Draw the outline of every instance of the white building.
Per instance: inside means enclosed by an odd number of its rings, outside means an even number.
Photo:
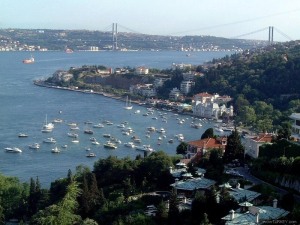
[[[139,84],[135,85],[131,85],[130,88],[130,93],[135,94],[137,94],[148,97],[155,97],[156,95],[156,89],[152,87],[154,86],[152,84],[148,84],[140,85],[142,84]]]
[[[292,113],[290,116],[290,117],[293,121],[292,126],[292,133],[291,137],[295,139],[295,140],[299,142],[300,140],[300,113]]]
[[[259,154],[259,147],[263,145],[264,144],[271,144],[271,142],[273,138],[273,134],[269,134],[268,133],[264,134],[261,134],[257,136],[251,136],[245,137],[242,144],[243,144],[245,151],[245,153],[253,158],[258,158]]]
[[[190,92],[191,92],[192,88],[195,84],[195,82],[191,81],[182,81],[180,87],[180,91],[184,94],[186,95],[187,94]]]
[[[193,114],[197,116],[199,116],[207,118],[213,118],[217,119],[225,113],[229,116],[233,116],[233,107],[231,106],[227,108],[225,105],[226,101],[224,100],[226,99],[230,102],[231,98],[227,96],[226,98],[222,96],[220,96],[217,94],[211,95],[213,94],[204,93],[200,93],[194,96],[193,110]],[[221,101],[222,103],[223,104],[219,105]]]
[[[145,67],[138,67],[135,69],[135,73],[139,75],[144,75],[149,74],[149,69]]]
[[[175,87],[175,88],[172,89],[169,94],[169,98],[173,100],[178,100],[181,96],[182,98],[182,94],[179,89]]]

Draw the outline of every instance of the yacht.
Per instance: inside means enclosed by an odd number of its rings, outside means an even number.
[[[105,126],[101,123],[99,123],[92,126],[95,128],[103,128]]]
[[[115,144],[109,141],[107,141],[104,145],[105,148],[114,149],[118,148],[117,147]]]
[[[162,128],[156,132],[160,133],[165,133],[166,132],[164,128]]]
[[[42,141],[45,143],[56,143],[56,140],[54,138],[50,137],[45,139]]]
[[[63,121],[64,120],[60,119],[57,118],[53,120],[53,123],[62,123]]]
[[[9,147],[7,147],[5,148],[6,152],[13,153],[21,153],[22,151],[22,150],[16,147],[11,147],[13,148]]]
[[[96,154],[94,153],[90,153],[85,156],[87,157],[96,157]]]
[[[111,136],[110,134],[103,134],[103,137],[108,138],[112,137]]]
[[[60,149],[56,146],[55,148],[51,149],[51,152],[54,153],[60,153]]]
[[[92,141],[91,144],[95,145],[99,145],[100,143],[99,142],[95,140],[96,141]]]
[[[152,149],[150,145],[143,145],[141,146],[136,146],[136,150],[144,151],[149,152],[153,152],[154,151],[153,147]]]
[[[34,143],[28,146],[30,149],[39,149],[40,148],[40,144],[38,143]]]
[[[19,133],[18,137],[22,137],[20,138],[24,137],[28,137],[28,135],[24,133]]]
[[[132,148],[136,147],[135,146],[133,142],[128,142],[124,144],[124,146]]]
[[[68,137],[77,138],[78,136],[78,134],[74,133],[67,133]]]
[[[87,129],[83,131],[85,132],[83,133],[88,134],[93,134],[93,131],[89,129]]]

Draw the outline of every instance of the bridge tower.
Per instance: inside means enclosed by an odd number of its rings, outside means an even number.
[[[274,27],[273,26],[269,26],[269,34],[268,39],[269,45],[272,45],[273,43]]]
[[[117,27],[117,23],[113,23],[112,26],[112,50],[116,50],[118,49],[117,38],[117,32],[118,34]]]

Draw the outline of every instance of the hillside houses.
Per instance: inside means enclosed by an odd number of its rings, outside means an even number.
[[[245,136],[242,143],[245,149],[245,156],[246,154],[254,158],[258,158],[259,154],[259,148],[264,144],[270,144],[274,137],[274,134],[264,133],[254,136]]]

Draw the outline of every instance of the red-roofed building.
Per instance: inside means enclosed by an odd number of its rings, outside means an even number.
[[[260,134],[257,136],[246,136],[243,142],[243,144],[245,149],[245,153],[254,158],[257,158],[259,155],[259,147],[263,145],[264,144],[271,144],[272,141],[274,137],[274,134],[266,133],[262,133],[264,134]]]
[[[202,158],[204,154],[208,151],[212,149],[222,149],[224,153],[227,142],[227,137],[219,137],[217,138],[207,138],[193,141],[187,142],[188,146],[188,152],[186,156],[191,161],[197,161]]]

